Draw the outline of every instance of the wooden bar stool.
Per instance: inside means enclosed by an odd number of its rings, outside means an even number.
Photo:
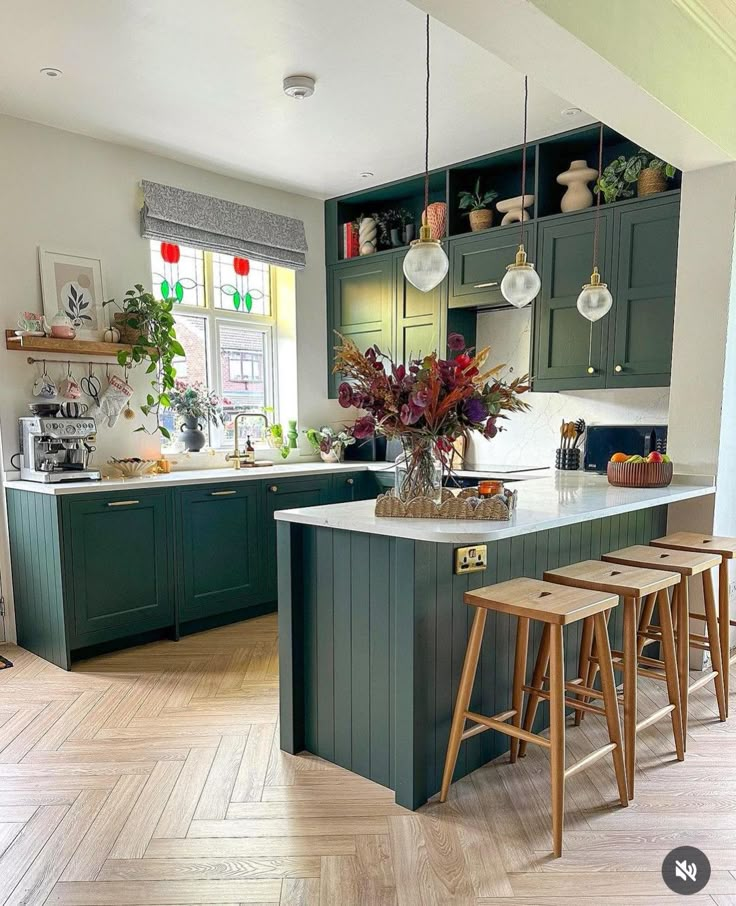
[[[446,800],[456,763],[461,741],[492,728],[511,737],[510,762],[516,762],[520,740],[534,743],[550,750],[551,760],[552,824],[554,855],[561,856],[564,809],[565,780],[609,753],[612,755],[621,805],[628,805],[619,716],[605,613],[619,603],[616,597],[596,592],[567,588],[530,578],[520,578],[465,593],[465,603],[476,608],[465,656],[451,727],[440,796],[441,803]],[[517,617],[517,628],[511,709],[489,717],[468,710],[479,658],[487,613],[490,609]],[[591,617],[600,665],[602,694],[581,687],[580,682],[565,682],[564,671],[563,626]],[[582,708],[606,717],[610,742],[565,769],[565,707]],[[548,739],[521,727],[524,691],[550,701],[550,735]],[[545,625],[539,651],[546,648],[545,664],[549,659],[550,675],[545,677],[535,670],[531,685],[525,685],[530,620],[540,621]],[[603,699],[603,707],[583,705],[580,701],[566,698],[565,690],[577,693],[584,692]],[[549,683],[549,690],[543,688],[545,678]],[[466,719],[472,724],[465,730]]]
[[[629,799],[634,798],[637,733],[668,715],[671,720],[677,760],[684,760],[684,746],[674,634],[667,590],[680,583],[680,575],[675,572],[635,567],[590,560],[543,573],[545,581],[617,595],[623,599],[623,652],[613,651],[613,665],[623,670],[625,760]],[[661,619],[661,637],[664,669],[657,670],[655,664],[640,668],[637,647],[638,617],[642,601],[653,604],[659,598]],[[638,721],[638,674],[662,680],[667,684],[669,704]],[[593,634],[592,617],[585,620],[581,642],[579,672],[587,687],[592,687],[597,669],[597,653],[592,651]],[[535,717],[536,705],[531,696],[523,727],[530,728]]]
[[[719,605],[718,620],[726,715],[728,718],[729,706],[729,676],[730,666],[736,663],[736,653],[732,656],[730,652],[730,626],[736,626],[736,620],[731,620],[729,610],[729,563],[736,555],[736,537],[716,536],[687,532],[680,532],[650,541],[651,545],[673,549],[707,553],[711,552],[720,555],[722,559],[719,569],[718,592]],[[706,573],[703,573],[704,595],[709,594],[706,590]],[[700,614],[691,614],[691,618],[704,619]],[[709,593],[712,595],[712,581]]]
[[[690,693],[713,681],[721,720],[725,720],[725,697],[716,612],[711,587],[710,594],[705,596],[707,636],[695,636],[692,642],[694,646],[710,650],[713,661],[713,670],[705,673],[691,684],[689,674],[689,653],[691,645],[689,595],[688,581],[697,574],[708,575],[703,587],[708,587],[710,576],[709,570],[720,565],[721,556],[713,553],[701,553],[641,545],[637,545],[606,554],[601,559],[610,562],[680,573],[682,581],[674,587],[672,604],[676,617],[676,642],[680,691],[680,704],[685,748],[687,744],[688,712],[688,698]],[[644,607],[639,632],[645,643],[661,642],[661,627],[650,624],[653,607]]]

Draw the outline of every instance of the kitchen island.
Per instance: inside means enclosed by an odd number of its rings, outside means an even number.
[[[376,518],[373,500],[277,511],[281,721],[281,748],[289,753],[308,751],[395,790],[397,803],[414,810],[439,790],[450,723],[472,615],[462,598],[467,590],[522,576],[541,577],[545,570],[592,558],[628,545],[647,542],[666,533],[668,505],[715,492],[712,480],[680,475],[665,489],[624,489],[611,487],[604,476],[559,472],[553,476],[514,484],[519,491],[518,508],[509,522]],[[489,613],[478,675],[470,708],[491,715],[510,706],[514,640],[512,620],[504,614]],[[509,746],[507,737],[488,732],[464,741],[458,760],[455,780],[502,753]],[[454,562],[458,547],[487,545],[486,567],[482,571],[458,574]],[[580,626],[566,630],[565,645],[568,674],[576,673]],[[546,726],[546,708],[540,708],[536,729]],[[620,637],[621,627],[614,613],[612,635]],[[530,644],[530,658],[535,655],[539,626]]]

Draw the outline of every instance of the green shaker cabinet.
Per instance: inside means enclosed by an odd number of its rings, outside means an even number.
[[[598,389],[605,387],[607,364],[606,346],[610,319],[606,316],[593,324],[591,337],[591,325],[577,310],[576,303],[583,284],[589,282],[593,259],[595,212],[574,215],[561,215],[545,221],[539,228],[538,265],[542,288],[535,304],[535,341],[534,390]],[[601,210],[599,239],[599,268],[605,281],[610,271],[611,245],[611,217],[609,211]]]
[[[514,262],[520,239],[521,231],[518,223],[451,240],[450,244],[451,266],[451,286],[449,308],[508,306],[507,302],[501,294],[500,285],[508,266]],[[529,260],[533,262],[536,237],[536,225],[527,223],[524,227],[524,242]]]
[[[179,565],[181,579],[179,618],[181,622],[214,616],[263,602],[260,547],[262,533],[259,515],[259,483],[238,481],[231,486],[221,485],[178,489]]]
[[[615,276],[615,302],[610,330],[614,333],[609,340],[608,387],[667,386],[670,380],[673,332],[679,220],[679,201],[653,199],[616,210],[613,242],[618,252],[618,266]]]
[[[405,277],[403,271],[403,264],[406,252],[394,254],[394,270],[393,289],[395,302],[396,344],[396,359],[405,363],[412,359],[439,349],[443,332],[443,316],[447,306],[447,280],[442,281],[435,289],[425,293],[415,288]]]

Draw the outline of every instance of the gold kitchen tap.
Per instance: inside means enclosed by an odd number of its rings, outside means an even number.
[[[269,426],[267,417],[264,412],[243,410],[237,413],[234,419],[234,449],[232,453],[226,455],[226,461],[232,460],[234,469],[239,470],[242,464],[239,448],[239,420],[244,417],[248,417],[263,418],[266,431]]]

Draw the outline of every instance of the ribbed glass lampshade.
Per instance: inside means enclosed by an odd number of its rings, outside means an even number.
[[[515,263],[507,267],[507,271],[501,282],[501,292],[504,298],[515,307],[520,308],[532,302],[539,292],[541,285],[541,280],[533,265],[527,262],[523,245],[519,245]]]
[[[584,286],[577,300],[577,308],[581,315],[592,322],[596,322],[605,316],[610,310],[613,304],[613,298],[605,283],[600,282],[600,276],[596,266],[591,277],[591,282]]]
[[[429,239],[429,227],[423,225],[420,229],[420,239],[412,242],[409,251],[404,258],[403,271],[406,278],[415,288],[422,292],[428,292],[435,288],[445,277],[449,268],[449,260],[440,242]]]

